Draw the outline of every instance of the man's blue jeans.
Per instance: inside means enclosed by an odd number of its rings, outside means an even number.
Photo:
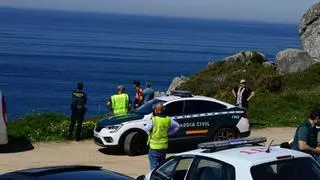
[[[149,152],[150,169],[152,170],[156,168],[157,166],[165,161],[166,157],[167,150],[154,150],[150,149]]]

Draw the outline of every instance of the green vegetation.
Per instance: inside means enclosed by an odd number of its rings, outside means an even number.
[[[62,141],[67,140],[67,136],[70,119],[66,115],[54,113],[44,113],[42,114],[37,114],[29,115],[23,118],[18,119],[14,121],[9,121],[8,126],[9,135],[15,139],[26,139],[32,142],[55,141]],[[87,120],[83,123],[82,134],[82,139],[87,139],[93,137],[93,130],[97,121],[101,118],[98,117],[96,118],[92,118]]]
[[[239,79],[246,79],[249,87],[253,89],[256,94],[249,104],[248,116],[255,128],[274,126],[295,126],[307,118],[310,110],[319,106],[320,100],[320,64],[313,65],[308,69],[302,72],[286,74],[279,74],[273,66],[266,67],[265,65],[255,63],[249,64],[238,61],[236,62],[220,62],[213,64],[194,75],[185,83],[180,86],[179,89],[190,90],[195,94],[197,94],[214,97],[234,104],[234,99],[231,92],[232,88],[239,86]]]

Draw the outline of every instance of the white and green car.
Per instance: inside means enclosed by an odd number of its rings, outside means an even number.
[[[198,149],[178,154],[174,154],[159,166],[146,175],[139,176],[136,180],[222,180],[305,180],[320,180],[320,165],[315,161],[311,155],[302,152],[289,149],[285,149],[278,146],[265,146],[266,138],[262,137],[248,137],[250,138],[245,138],[222,141],[210,142],[199,144]]]
[[[186,92],[177,92],[172,95],[155,98],[142,106],[135,111],[125,116],[117,116],[104,118],[97,124],[94,131],[95,143],[104,147],[118,147],[124,150],[129,155],[136,155],[142,153],[146,150],[147,134],[144,129],[144,127],[151,118],[153,105],[159,103],[163,103],[165,108],[165,114],[169,116],[180,124],[180,128],[177,133],[170,137],[170,143],[180,143],[185,144],[231,139],[242,137],[246,137],[250,135],[250,126],[249,121],[246,117],[246,111],[240,108],[213,98],[201,96],[194,96]]]

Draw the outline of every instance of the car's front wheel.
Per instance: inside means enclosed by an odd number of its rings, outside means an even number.
[[[222,141],[231,139],[235,139],[239,137],[238,133],[232,128],[228,127],[222,127],[224,128],[219,128],[214,135],[213,138],[214,141]]]
[[[141,133],[137,132],[130,132],[125,139],[124,144],[124,150],[127,155],[132,156],[143,154],[147,152],[147,148],[146,143],[147,145],[147,140],[145,136]]]

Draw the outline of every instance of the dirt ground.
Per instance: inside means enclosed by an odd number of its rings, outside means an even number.
[[[112,170],[131,176],[135,177],[139,175],[147,173],[149,168],[147,155],[134,157],[130,157],[123,155],[116,155],[116,153],[106,149],[101,149],[91,141],[81,141],[83,142],[57,143],[37,143],[32,145],[34,148],[26,151],[16,152],[0,153],[0,174],[5,172],[35,167],[59,165],[94,165],[101,166],[106,169]],[[267,129],[253,130],[252,136],[266,136],[270,142],[273,138],[275,144],[279,144],[280,142],[289,141],[294,134],[295,128],[265,128]]]

